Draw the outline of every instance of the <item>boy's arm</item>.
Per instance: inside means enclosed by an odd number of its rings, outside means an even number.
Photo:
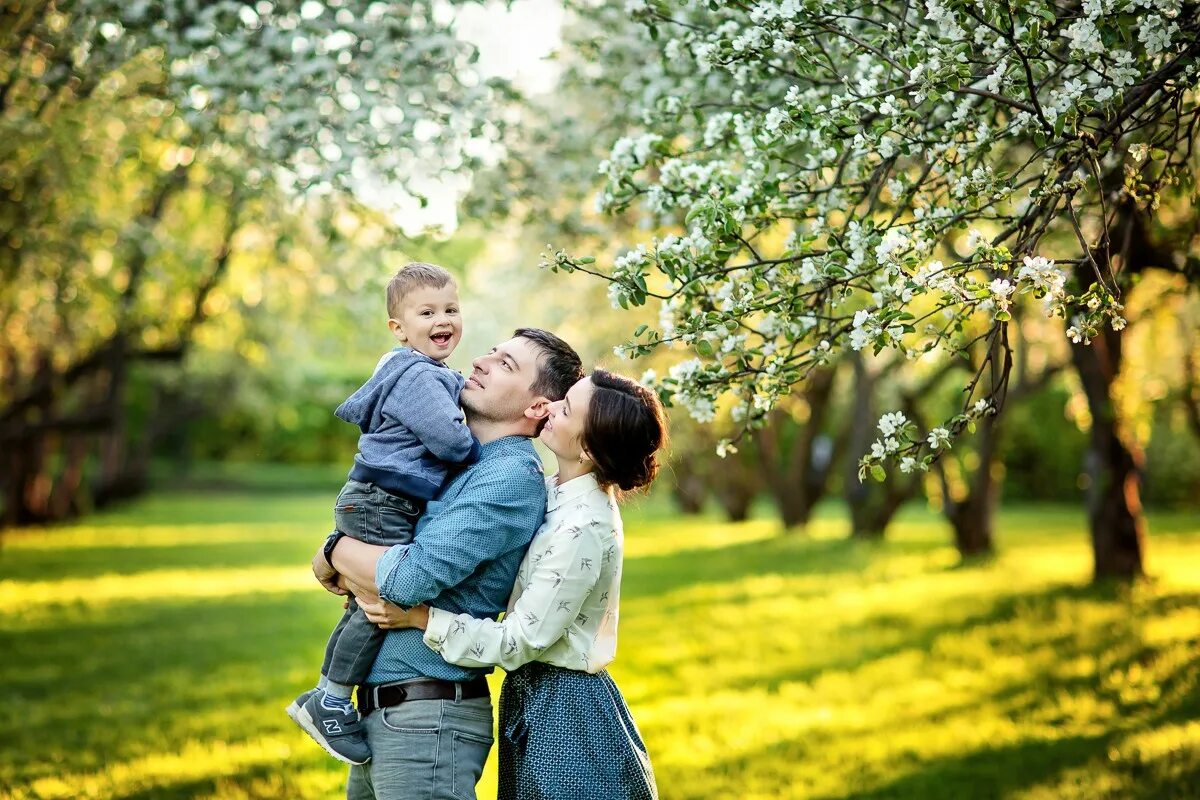
[[[480,445],[465,423],[464,414],[459,406],[458,385],[454,375],[447,369],[426,365],[417,365],[409,369],[384,400],[383,413],[397,420],[414,433],[430,453],[440,460],[451,463],[473,463],[479,459]]]
[[[545,493],[543,479],[524,464],[502,461],[483,465],[459,495],[425,522],[413,543],[405,547],[393,547],[377,559],[375,581],[379,596],[397,605],[409,607],[432,600],[445,590],[462,582],[482,564],[511,549],[515,543],[525,546],[544,515]]]

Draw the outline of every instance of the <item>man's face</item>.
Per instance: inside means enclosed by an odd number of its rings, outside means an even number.
[[[495,421],[518,421],[526,416],[526,411],[542,400],[541,406],[531,419],[536,419],[545,412],[545,399],[534,395],[531,388],[537,377],[539,351],[530,341],[521,337],[515,337],[494,347],[490,352],[473,360],[472,369],[461,395],[462,406],[476,416]]]

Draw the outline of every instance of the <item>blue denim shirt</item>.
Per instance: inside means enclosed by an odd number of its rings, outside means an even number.
[[[524,553],[546,514],[546,491],[542,467],[529,439],[515,436],[502,438],[482,446],[479,460],[453,477],[419,520],[413,544],[393,547],[377,561],[376,581],[381,597],[405,608],[423,603],[454,613],[494,619],[505,609]],[[469,669],[449,664],[423,643],[423,631],[416,629],[388,630],[368,681],[380,683],[424,677],[461,681],[487,674],[492,669]]]

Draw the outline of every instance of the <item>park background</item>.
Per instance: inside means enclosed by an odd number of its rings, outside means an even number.
[[[315,586],[307,563],[330,524],[332,502],[354,452],[356,432],[331,414],[390,346],[382,289],[393,270],[412,259],[444,264],[460,281],[466,336],[449,363],[458,370],[521,324],[560,332],[593,364],[634,376],[668,371],[693,352],[665,347],[637,360],[613,349],[660,320],[656,306],[614,303],[607,280],[538,264],[547,248],[595,254],[598,267],[671,228],[634,209],[602,215],[592,203],[610,147],[640,120],[614,98],[634,95],[621,70],[661,45],[637,16],[647,4],[517,3],[217,3],[11,3],[0,6],[0,514],[0,798],[289,798],[338,796],[345,774],[283,716],[283,706],[312,681],[340,603]],[[902,407],[911,419],[941,420],[961,403],[957,373],[855,349],[810,374],[722,459],[715,450],[740,430],[727,404],[708,423],[675,406],[667,468],[652,491],[625,502],[626,562],[619,655],[612,669],[646,738],[663,798],[1200,798],[1200,356],[1194,197],[1163,198],[1155,243],[1176,250],[1175,269],[1141,268],[1123,296],[1129,327],[1102,337],[1118,354],[1102,404],[1087,391],[1063,322],[1013,305],[1014,376],[1001,412],[970,425],[930,469],[859,480],[880,413]],[[1106,570],[1097,559],[1107,480],[1096,425],[1113,430],[1130,462],[1119,515],[1136,530],[1137,570]],[[377,120],[355,91],[405,107],[371,149],[361,137]],[[352,61],[339,54],[374,35],[384,40]],[[479,796],[495,793],[494,751]]]

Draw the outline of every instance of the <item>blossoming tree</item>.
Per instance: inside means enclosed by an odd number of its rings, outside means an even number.
[[[643,24],[659,55],[619,79],[638,104],[643,130],[618,140],[600,167],[605,183],[598,205],[613,214],[635,209],[675,231],[624,253],[607,268],[560,248],[545,255],[550,269],[590,271],[611,281],[610,297],[620,306],[660,303],[659,325],[640,327],[625,350],[635,356],[664,345],[688,346],[695,353],[658,382],[662,393],[701,419],[711,419],[722,397],[750,428],[798,382],[845,351],[894,351],[919,364],[975,350],[982,353],[965,384],[960,412],[922,431],[900,410],[885,413],[859,473],[883,479],[887,469],[924,470],[967,427],[995,412],[1004,399],[1011,362],[1008,329],[1017,302],[1039,302],[1045,313],[1064,318],[1070,340],[1083,345],[1124,327],[1116,231],[1122,219],[1153,212],[1160,192],[1172,186],[1194,191],[1191,160],[1199,108],[1200,6],[1178,0],[1086,0],[1080,5],[1031,0],[1003,2],[848,3],[826,0],[743,3],[670,3],[663,0],[631,0],[624,8]],[[1096,574],[1139,572],[1141,559],[1101,559],[1098,544]],[[1138,536],[1113,544],[1117,551],[1141,550]]]
[[[502,122],[490,120],[495,88],[473,71],[475,48],[455,37],[451,6],[434,2],[171,0],[51,0],[0,5],[0,453],[0,481],[6,494],[3,522],[32,522],[72,513],[90,504],[87,483],[104,483],[120,431],[125,380],[133,362],[180,360],[199,325],[219,310],[219,286],[230,272],[259,269],[263,263],[286,263],[296,237],[276,224],[318,192],[330,196],[324,231],[336,232],[339,211],[356,210],[348,189],[387,179],[412,188],[414,175],[471,167],[471,142],[496,134]],[[86,474],[98,448],[105,452],[99,481]],[[258,260],[245,259],[247,249],[258,249]]]

